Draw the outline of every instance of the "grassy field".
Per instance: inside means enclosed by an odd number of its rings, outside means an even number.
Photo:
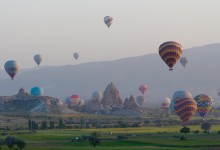
[[[181,126],[165,127],[154,127],[132,128],[124,128],[90,129],[83,129],[48,130],[40,130],[36,133],[32,133],[28,131],[13,131],[7,132],[12,136],[23,139],[28,143],[25,149],[30,150],[84,150],[95,149],[90,146],[87,140],[80,142],[71,142],[71,139],[75,137],[87,136],[96,131],[100,133],[101,144],[96,147],[96,149],[101,150],[123,150],[127,149],[131,150],[142,149],[154,150],[158,149],[165,150],[186,150],[190,149],[194,150],[207,149],[220,149],[220,137],[217,133],[220,129],[220,125],[212,125],[212,133],[208,134],[202,134],[199,126],[189,126],[191,129],[191,131],[200,130],[199,134],[190,133],[186,135],[187,140],[181,141],[178,137],[184,134],[178,133]],[[126,139],[117,140],[117,135],[122,135]],[[2,149],[6,150],[8,149],[5,145]],[[5,136],[1,136],[1,138],[5,139]],[[114,134],[107,134],[111,132]]]

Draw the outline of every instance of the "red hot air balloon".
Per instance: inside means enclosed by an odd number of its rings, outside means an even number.
[[[78,95],[73,95],[70,97],[70,101],[71,105],[78,105],[80,101],[80,96]]]
[[[148,88],[146,84],[143,84],[139,86],[139,89],[142,94],[144,94],[147,90]]]

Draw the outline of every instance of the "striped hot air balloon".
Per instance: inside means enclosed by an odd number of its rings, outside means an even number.
[[[170,69],[168,70],[174,70],[172,69],[173,67],[179,59],[181,57],[182,53],[182,46],[178,43],[173,41],[169,41],[167,42],[166,42],[160,45],[159,50],[159,54],[164,62],[167,64]]]
[[[212,97],[209,96],[204,94],[199,94],[201,95],[198,95],[194,98],[197,103],[197,111],[199,115],[203,118],[204,118],[207,113],[212,109],[214,101],[212,98]]]
[[[189,119],[195,115],[197,109],[197,105],[194,99],[190,98],[182,98],[184,99],[179,99],[175,101],[174,102],[174,107],[175,113],[179,116],[182,121],[182,124],[186,123]]]

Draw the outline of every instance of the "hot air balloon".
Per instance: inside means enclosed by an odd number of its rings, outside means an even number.
[[[174,102],[179,99],[188,98],[193,98],[191,93],[188,91],[177,91],[173,94],[173,98],[172,99]]]
[[[169,97],[165,97],[164,102],[166,105],[170,105],[170,98]]]
[[[108,16],[104,17],[104,22],[108,27],[109,28],[111,26],[113,19],[111,16]]]
[[[182,124],[185,124],[189,119],[195,115],[197,109],[197,105],[194,99],[190,98],[183,98],[181,99],[175,100],[174,103],[174,107],[175,113],[179,116],[182,121]]]
[[[165,96],[164,101],[161,106],[162,109],[169,109],[170,103],[170,98],[166,97]]]
[[[44,92],[44,90],[40,87],[33,87],[30,92],[32,96],[43,96]]]
[[[42,55],[38,54],[34,56],[34,59],[38,66],[39,66],[42,61],[43,57],[42,59]]]
[[[185,68],[185,67],[188,62],[188,61],[187,57],[181,57],[180,60],[180,62],[184,68]]]
[[[169,107],[169,109],[172,113],[174,110],[174,101],[172,99]]]
[[[77,52],[73,54],[73,56],[76,60],[76,62],[79,56],[79,52],[78,54]]]
[[[80,96],[78,95],[74,95],[70,96],[70,101],[71,105],[73,105],[74,106],[79,104],[80,100]]]
[[[96,91],[92,93],[92,98],[96,100],[101,101],[103,96],[102,92]]]
[[[12,80],[13,80],[15,76],[19,70],[19,64],[16,62],[18,61],[10,60],[6,62],[4,66],[6,72],[8,73]]]
[[[159,50],[159,54],[164,62],[168,65],[170,69],[168,70],[174,70],[172,69],[173,67],[179,59],[182,54],[182,46],[178,43],[173,41],[169,41],[167,42],[166,42],[160,45]]]
[[[146,84],[142,84],[139,86],[139,90],[143,95],[147,90],[148,88]]]
[[[79,104],[79,106],[83,106],[85,103],[83,99],[80,99],[78,106]]]
[[[136,98],[136,102],[141,108],[145,100],[145,97],[142,95],[138,96]]]
[[[220,89],[218,89],[217,92],[218,96],[220,96]]]
[[[197,111],[202,118],[204,118],[207,113],[212,109],[214,101],[213,101],[212,97],[209,96],[204,94],[199,94],[201,95],[198,95],[194,98],[197,103]]]

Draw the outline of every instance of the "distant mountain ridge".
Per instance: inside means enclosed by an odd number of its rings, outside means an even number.
[[[147,103],[161,103],[162,97],[172,97],[172,95],[176,90],[185,89],[191,92],[195,96],[202,93],[210,95],[217,101],[218,101],[217,89],[220,89],[220,84],[219,80],[220,76],[220,43],[216,43],[184,50],[183,55],[187,57],[189,61],[185,69],[181,65],[179,62],[174,66],[174,71],[170,71],[164,62],[163,62],[158,53],[154,54],[149,54],[141,56],[127,58],[111,61],[93,62],[75,65],[57,66],[49,66],[38,69],[32,68],[21,73],[18,73],[14,81],[11,81],[9,77],[0,79],[0,96],[10,95],[17,93],[17,89],[23,87],[29,90],[34,86],[41,86],[44,90],[46,95],[65,99],[66,97],[76,93],[80,95],[84,100],[91,98],[92,92],[97,90],[104,91],[106,85],[113,81],[117,87],[123,100],[131,95],[137,96],[141,94],[138,90],[138,86],[142,83],[146,83],[148,86],[148,90],[146,93]]]

